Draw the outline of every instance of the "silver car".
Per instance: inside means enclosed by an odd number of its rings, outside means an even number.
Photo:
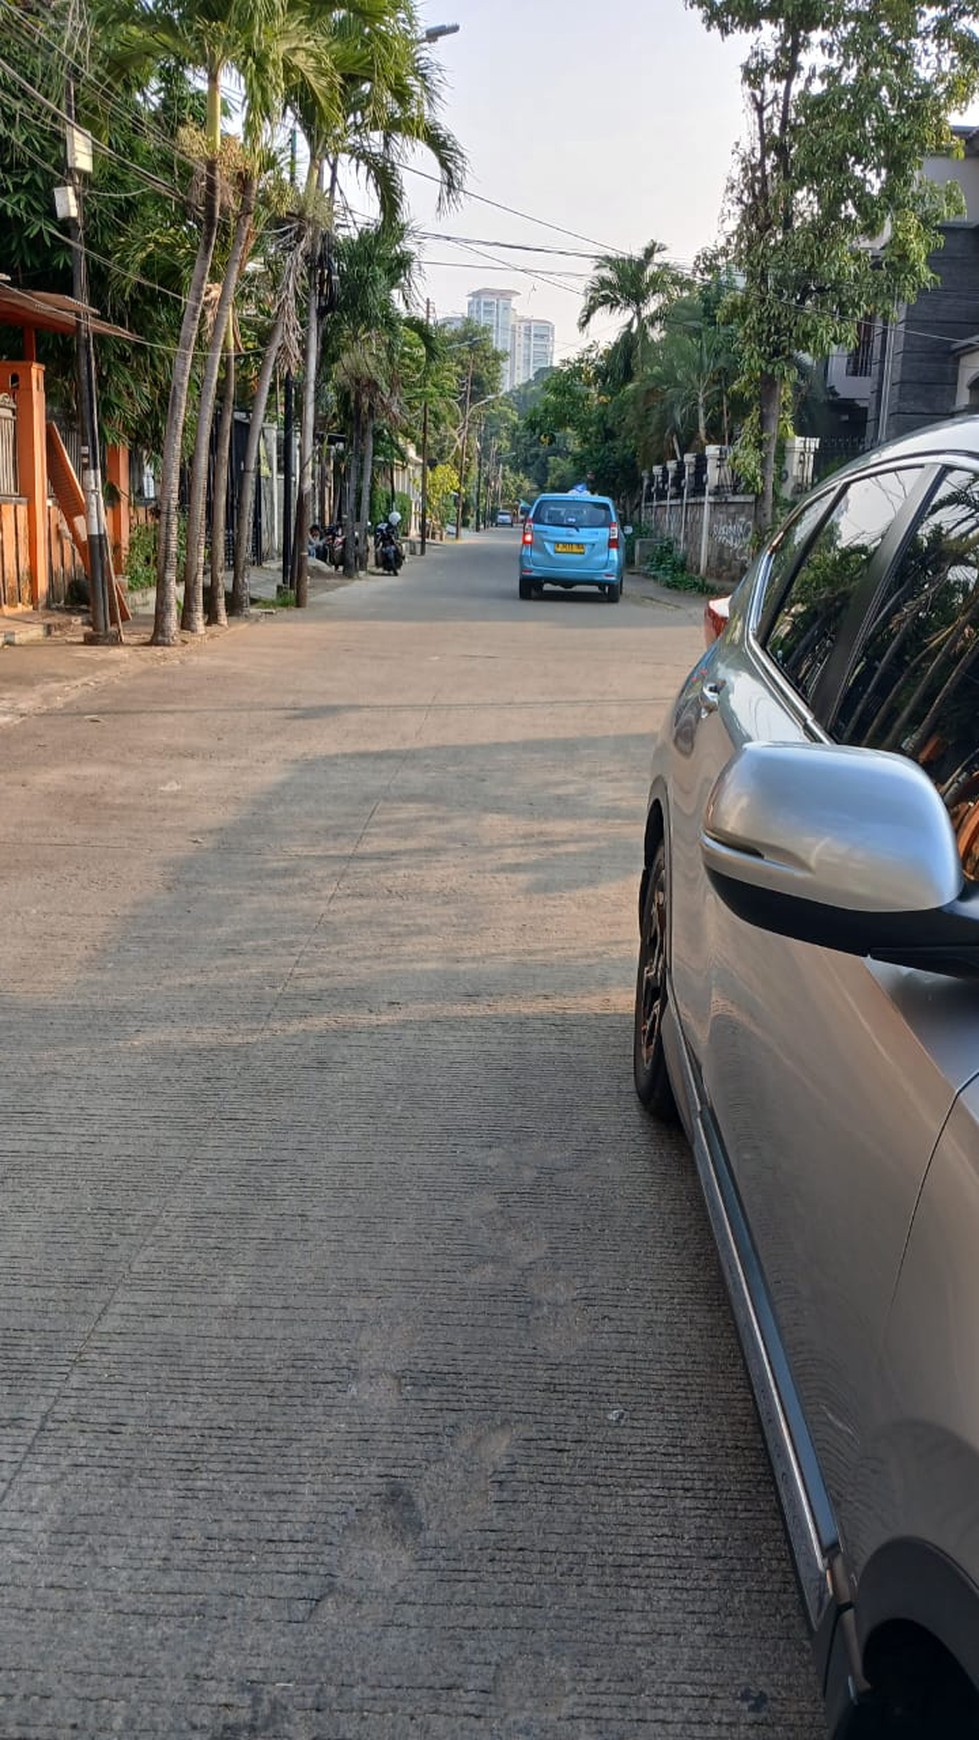
[[[770,1451],[809,1622],[832,1735],[850,1740],[889,1735],[950,1740],[979,1733],[979,417],[918,433],[870,455],[827,481],[795,511],[758,557],[732,600],[728,624],[688,676],[656,745],[645,839],[634,1057],[638,1096],[654,1114],[680,1116],[692,1145]]]

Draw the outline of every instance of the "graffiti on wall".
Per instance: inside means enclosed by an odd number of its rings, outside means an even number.
[[[735,519],[718,519],[715,523],[712,534],[715,541],[732,554],[743,554],[750,548],[752,533],[752,522],[748,517]]]

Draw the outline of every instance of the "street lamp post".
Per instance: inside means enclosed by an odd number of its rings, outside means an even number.
[[[450,23],[430,27],[424,31],[422,40],[426,43],[431,43],[450,35],[458,33],[460,27],[458,23]]]
[[[467,378],[466,407],[457,444],[461,441],[462,448],[460,466],[458,501],[456,517],[455,536],[457,542],[461,537],[462,504],[465,487],[465,474],[467,459],[469,423],[473,414],[483,406],[505,396],[505,390],[487,395],[474,403],[471,402],[472,375],[474,359],[471,354]]]
[[[466,393],[466,405],[462,427],[462,441],[455,529],[455,541],[461,540],[462,530],[462,514],[465,495],[468,434],[469,422],[472,409],[471,398],[474,357],[474,352],[470,350],[468,366]]]

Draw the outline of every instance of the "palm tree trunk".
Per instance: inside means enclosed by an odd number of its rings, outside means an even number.
[[[373,463],[375,419],[369,408],[366,414],[366,422],[360,491],[360,519],[358,529],[358,538],[360,554],[359,567],[366,571],[368,564],[368,532],[373,475]]]
[[[212,522],[208,624],[215,626],[227,626],[224,584],[227,500],[234,418],[236,374],[233,325],[229,322],[223,400],[218,432],[212,491]]]
[[[297,496],[295,540],[296,606],[303,609],[308,605],[308,533],[311,517],[313,444],[316,380],[319,351],[319,324],[317,290],[317,262],[314,256],[310,263],[309,305],[307,315],[305,365],[299,453],[299,484]]]
[[[362,436],[362,417],[358,398],[354,404],[352,436],[345,478],[344,544],[344,575],[352,579],[357,573],[356,548],[357,524],[357,486],[359,471],[359,460]]]
[[[161,458],[155,615],[152,645],[171,646],[178,640],[176,585],[178,540],[180,462],[195,348],[218,227],[218,166],[216,154],[205,164],[203,205],[199,243],[183,316],[171,383],[164,444]]]
[[[251,549],[254,502],[259,452],[266,408],[284,331],[286,310],[284,302],[278,311],[259,374],[252,406],[242,474],[238,516],[236,524],[231,612],[233,616],[244,614],[248,606],[248,590],[245,576]]]
[[[202,382],[192,469],[188,514],[184,598],[180,625],[185,632],[200,634],[204,628],[203,598],[204,526],[210,441],[225,335],[244,258],[251,239],[258,179],[250,172],[243,187],[232,246],[224,276]]]
[[[309,240],[309,289],[307,315],[304,388],[300,436],[299,477],[296,523],[296,607],[301,608],[308,606],[308,529],[311,519],[313,450],[315,415],[315,398],[320,346],[318,288],[321,229],[315,222],[311,226]],[[310,160],[307,182],[308,189],[322,187],[323,156],[317,155]]]

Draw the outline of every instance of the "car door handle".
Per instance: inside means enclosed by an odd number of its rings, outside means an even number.
[[[724,678],[714,681],[706,681],[701,685],[700,698],[702,715],[717,711],[719,707],[721,694],[726,685]]]

